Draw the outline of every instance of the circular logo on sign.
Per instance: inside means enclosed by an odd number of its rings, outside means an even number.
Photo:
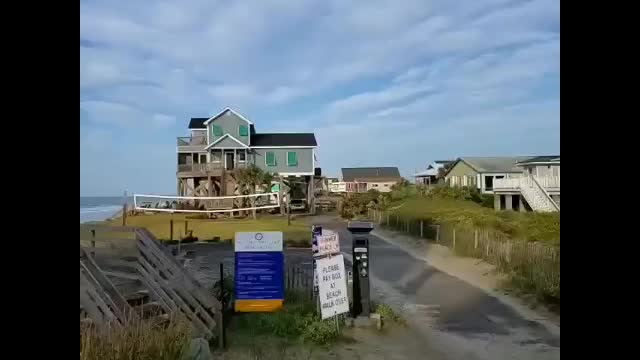
[[[263,234],[261,233],[256,233],[254,237],[255,237],[256,240],[262,240],[263,236]]]

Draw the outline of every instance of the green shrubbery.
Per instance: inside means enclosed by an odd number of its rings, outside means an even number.
[[[308,292],[288,291],[286,295],[285,305],[282,310],[271,313],[260,313],[238,314],[234,317],[232,334],[248,333],[252,336],[259,335],[269,335],[292,340],[298,339],[320,345],[328,344],[337,339],[340,335],[333,319],[322,320],[316,312],[315,302],[309,298]]]

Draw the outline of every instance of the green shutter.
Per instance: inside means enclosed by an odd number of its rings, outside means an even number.
[[[287,152],[287,165],[290,166],[297,166],[297,153],[295,152]]]
[[[239,135],[242,136],[248,136],[248,127],[245,125],[240,125],[239,128]]]
[[[269,166],[276,166],[276,157],[274,152],[266,152],[266,165]]]
[[[221,136],[223,135],[222,128],[220,126],[216,125],[212,125],[212,132],[213,136]]]

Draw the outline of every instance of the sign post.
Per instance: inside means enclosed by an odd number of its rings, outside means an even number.
[[[321,258],[317,260],[319,284],[319,294],[321,313],[321,318],[326,319],[341,314],[349,312],[349,305],[345,275],[344,260],[343,255],[336,255],[334,256]]]
[[[282,232],[236,232],[235,237],[235,302],[234,307],[236,312],[265,312],[274,311],[282,308],[284,300],[284,268],[283,237]]]
[[[347,290],[346,275],[343,256],[340,254],[339,237],[337,233],[314,226],[312,230],[314,238],[312,244],[312,248],[314,260],[314,288],[317,283],[318,291],[318,295],[321,318],[325,319],[349,312],[349,303]],[[339,323],[336,316],[336,324]]]

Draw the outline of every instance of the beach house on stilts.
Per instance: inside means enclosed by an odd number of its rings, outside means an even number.
[[[209,197],[238,195],[238,185],[234,175],[235,169],[248,167],[253,164],[267,172],[276,173],[284,179],[296,184],[297,194],[291,194],[295,197],[302,197],[312,208],[313,200],[313,183],[314,175],[320,175],[320,171],[316,167],[316,158],[315,151],[317,144],[314,133],[257,133],[253,122],[228,107],[213,117],[191,118],[189,123],[190,137],[177,137],[177,196],[205,196]]]

